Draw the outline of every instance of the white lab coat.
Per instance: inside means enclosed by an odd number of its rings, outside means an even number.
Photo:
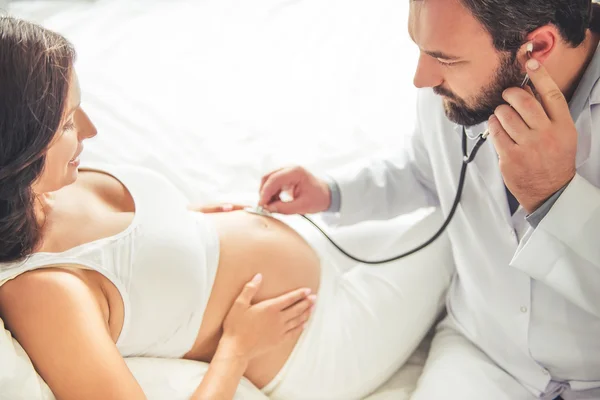
[[[577,174],[550,211],[535,230],[528,225],[522,209],[511,217],[495,150],[490,140],[483,145],[474,162],[469,165],[462,200],[448,229],[458,272],[447,297],[449,316],[464,335],[537,396],[544,391],[551,380],[566,380],[576,391],[600,386],[600,83],[600,50],[570,104],[578,132]],[[456,193],[462,159],[461,128],[445,118],[441,101],[431,90],[421,90],[418,97],[417,126],[410,155],[400,161],[377,161],[368,166],[335,171],[330,174],[341,190],[341,208],[339,213],[323,215],[326,221],[335,225],[345,225],[372,219],[387,219],[422,207],[439,206],[447,216]],[[487,127],[483,124],[467,130],[473,137]]]

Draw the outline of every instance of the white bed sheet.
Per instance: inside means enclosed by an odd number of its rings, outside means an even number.
[[[419,52],[406,35],[408,2],[395,0],[176,0],[117,0],[71,1],[21,1],[10,4],[11,14],[39,22],[67,36],[78,50],[77,70],[82,88],[83,105],[100,132],[97,137],[87,142],[84,158],[95,161],[139,163],[164,173],[196,202],[235,201],[254,202],[261,175],[283,165],[301,164],[318,173],[368,158],[401,153],[414,126],[415,90],[412,85],[412,75]],[[386,222],[369,222],[334,232],[342,244],[361,239],[360,254],[367,257],[393,247],[398,233],[424,214],[420,213]],[[423,345],[405,368],[369,399],[407,399],[421,369],[427,343]],[[129,360],[142,384],[157,387],[166,380],[199,379],[203,365],[181,367],[180,374],[161,374],[180,367],[156,367],[156,360]]]

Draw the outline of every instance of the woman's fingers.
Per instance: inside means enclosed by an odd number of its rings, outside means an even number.
[[[310,317],[312,311],[312,307],[311,307],[307,309],[302,313],[296,317],[290,320],[285,323],[284,331],[287,333],[294,330],[299,328],[302,329]]]
[[[242,210],[249,207],[245,205],[235,204],[224,203],[226,204],[206,205],[198,207],[189,207],[192,209],[204,213],[211,213],[226,212],[233,211]]]
[[[275,298],[265,301],[265,305],[269,307],[275,308],[277,310],[283,310],[306,298],[310,295],[312,289],[306,288],[302,288],[287,293]]]
[[[301,332],[302,332],[305,327],[305,325],[301,325],[289,331],[287,331],[284,335],[284,340],[289,340],[293,338],[297,338]]]
[[[309,295],[307,298],[296,303],[286,309],[282,311],[284,321],[292,320],[302,314],[313,306],[316,300],[316,295]]]
[[[250,306],[252,301],[258,290],[262,281],[262,276],[259,272],[259,274],[255,275],[253,279],[245,285],[240,294],[236,300],[236,304],[242,304],[246,306]]]

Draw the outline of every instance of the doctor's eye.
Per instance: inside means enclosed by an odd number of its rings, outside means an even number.
[[[459,62],[453,61],[443,61],[442,59],[436,58],[436,60],[438,63],[439,64],[446,67],[450,67],[455,65]]]

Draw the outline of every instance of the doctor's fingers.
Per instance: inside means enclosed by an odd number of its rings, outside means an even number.
[[[526,86],[525,88],[510,88],[504,91],[502,95],[503,99],[517,112],[528,127],[535,130],[543,126],[549,122],[549,118],[542,106],[541,102],[533,93],[530,87]]]
[[[278,200],[279,194],[283,191],[291,188],[295,192],[295,187],[301,182],[306,179],[307,173],[302,167],[293,167],[291,168],[285,168],[272,173],[264,182],[260,190],[259,205],[266,206],[273,202]]]
[[[309,196],[305,195],[301,195],[297,197],[290,201],[283,201],[279,199],[274,200],[264,207],[270,212],[289,215],[294,214],[305,214],[313,212],[313,208]]]
[[[562,92],[556,83],[549,74],[544,66],[537,60],[531,59],[526,64],[528,74],[540,97],[543,108],[551,121],[555,121],[563,119],[571,118],[568,104]]]
[[[513,141],[519,145],[523,145],[536,139],[535,132],[530,129],[516,110],[507,105],[502,105],[497,107],[494,114],[497,119],[506,133],[510,136]]]
[[[489,119],[488,123],[488,127],[490,135],[489,137],[493,144],[500,158],[503,160],[511,157],[511,154],[517,150],[518,146],[504,129],[502,125],[496,116],[492,115]]]
[[[261,192],[267,180],[274,174],[287,168],[280,168],[269,172],[269,173],[264,175],[261,179],[259,190]]]

